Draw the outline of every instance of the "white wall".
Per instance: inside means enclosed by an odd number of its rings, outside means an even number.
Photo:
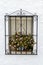
[[[0,0],[0,65],[43,65],[43,0]],[[37,13],[38,15],[38,55],[12,55],[14,56],[10,55],[5,55],[5,41],[4,32],[5,34],[4,27],[4,17],[5,13],[15,12],[13,11],[17,10],[21,8],[25,10],[27,10],[33,13]]]

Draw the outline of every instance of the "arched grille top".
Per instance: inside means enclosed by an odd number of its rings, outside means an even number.
[[[17,16],[33,16],[33,14],[32,13],[25,10],[19,9],[21,10],[17,10],[9,14],[6,15]]]

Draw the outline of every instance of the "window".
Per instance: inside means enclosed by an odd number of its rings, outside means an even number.
[[[29,15],[25,15],[21,14],[22,15],[13,15],[15,16],[9,15],[10,16],[6,15],[8,16],[5,15],[5,53],[8,54],[37,54],[37,40],[38,36],[37,38],[37,34],[38,28],[37,30],[38,26],[38,25],[37,21],[38,23],[37,15],[33,16],[35,15],[30,16],[32,15],[27,16]],[[35,21],[35,19],[36,19],[36,20]],[[37,27],[37,28],[36,29],[36,27]]]

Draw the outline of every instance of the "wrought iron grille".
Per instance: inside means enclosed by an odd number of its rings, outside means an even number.
[[[38,35],[38,17],[35,13],[34,15],[31,13],[27,11],[21,9],[19,10],[18,10],[10,14],[5,15],[5,54],[21,54],[19,55],[24,54],[25,55],[26,54],[30,54],[34,55],[37,54],[37,49]]]

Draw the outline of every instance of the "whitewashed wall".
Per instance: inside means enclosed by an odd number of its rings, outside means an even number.
[[[0,0],[0,65],[26,65],[24,64],[28,65],[26,64],[31,65],[43,65],[43,0]],[[13,11],[20,9],[21,9],[21,8],[29,11],[30,12],[34,13],[32,14],[37,13],[38,15],[38,55],[32,55],[34,56],[30,55],[25,56],[27,55],[14,55],[12,56],[13,55],[8,56],[10,55],[5,55],[5,40],[4,33],[5,35],[4,26],[4,17],[5,13],[15,12]]]

